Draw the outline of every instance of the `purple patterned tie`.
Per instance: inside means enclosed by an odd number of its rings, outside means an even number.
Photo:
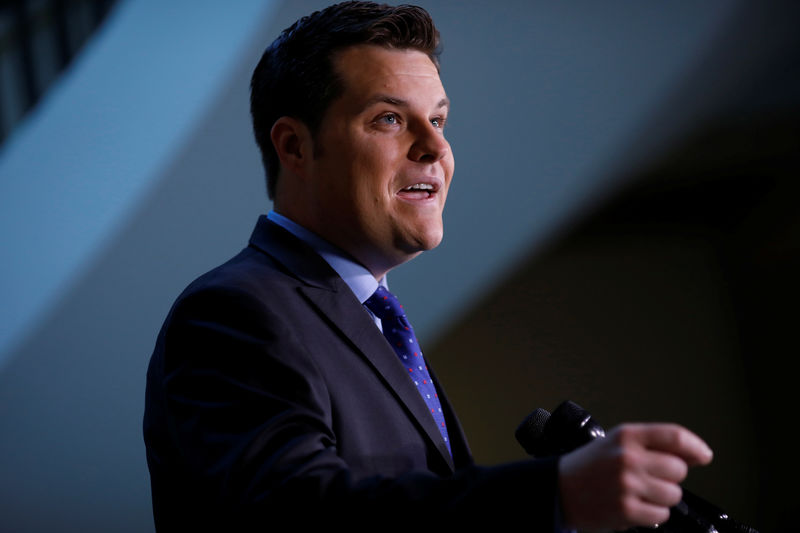
[[[410,376],[428,407],[450,452],[450,444],[444,417],[435,387],[429,373],[422,353],[412,328],[406,317],[402,307],[396,297],[385,288],[380,285],[375,292],[364,304],[381,320],[383,333],[408,371]]]

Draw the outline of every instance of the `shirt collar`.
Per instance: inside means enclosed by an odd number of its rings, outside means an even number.
[[[362,304],[371,296],[380,285],[388,289],[385,275],[379,283],[366,268],[340,249],[309,230],[273,210],[266,215],[268,219],[282,227],[310,246],[336,271]]]

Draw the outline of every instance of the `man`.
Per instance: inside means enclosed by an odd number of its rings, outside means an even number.
[[[438,74],[438,33],[425,10],[405,5],[398,8],[350,1],[312,14],[286,30],[266,51],[253,75],[251,102],[255,134],[263,154],[274,211],[259,220],[247,248],[230,261],[196,280],[178,298],[163,326],[149,367],[144,431],[153,490],[154,513],[159,530],[245,527],[266,528],[280,520],[337,522],[358,528],[371,515],[395,525],[411,519],[449,523],[487,515],[514,522],[522,518],[535,530],[616,528],[666,521],[669,506],[677,503],[688,465],[708,462],[712,454],[700,439],[681,427],[669,425],[626,425],[611,432],[611,436],[565,456],[485,468],[474,465],[460,425],[435,376],[427,368],[413,333],[385,285],[388,271],[439,244],[442,237],[442,212],[454,169],[453,155],[443,133],[450,105]]]

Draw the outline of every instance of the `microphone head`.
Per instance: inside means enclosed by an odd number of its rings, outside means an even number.
[[[551,414],[542,409],[537,409],[527,417],[517,429],[516,434],[517,439],[529,455],[540,457],[564,454],[587,443],[592,439],[605,436],[603,429],[596,423],[588,412],[578,405],[570,401],[564,401]]]
[[[574,402],[567,400],[559,405],[553,412],[547,423],[544,431],[550,447],[547,451],[552,455],[567,453],[597,438],[606,436],[603,428],[595,422],[590,413]]]
[[[546,410],[541,408],[537,408],[526,417],[519,425],[515,432],[516,439],[529,455],[536,455],[535,452],[537,443],[542,437],[546,423],[552,414]]]

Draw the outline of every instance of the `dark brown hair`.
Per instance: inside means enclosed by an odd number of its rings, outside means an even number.
[[[277,119],[283,116],[290,116],[303,121],[314,136],[330,103],[342,93],[343,87],[333,68],[333,56],[340,49],[359,44],[370,44],[399,49],[415,49],[426,53],[439,69],[439,34],[429,14],[419,6],[403,5],[395,7],[371,2],[351,1],[334,5],[302,18],[286,29],[265,51],[254,71],[251,81],[251,113],[256,141],[261,151],[267,178],[267,191],[270,198],[274,198],[280,163],[270,138],[271,128]]]

